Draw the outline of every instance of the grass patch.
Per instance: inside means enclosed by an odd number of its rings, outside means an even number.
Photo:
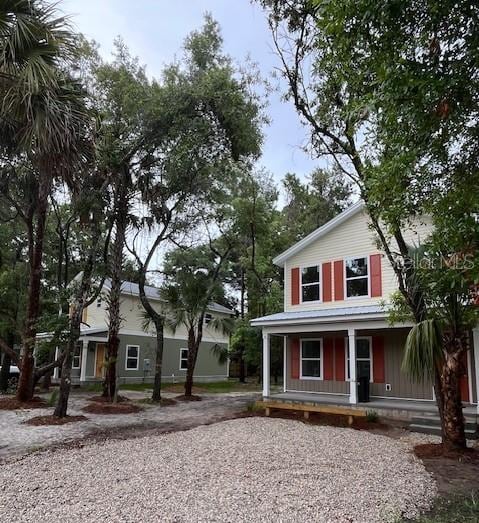
[[[52,407],[56,405],[59,393],[58,389],[54,389],[56,390],[53,390],[47,402],[49,407]]]
[[[469,523],[477,523],[479,520],[479,492],[473,492],[468,495],[456,496],[445,498],[439,498],[431,512],[415,520],[414,523],[450,523],[454,522]]]
[[[131,383],[129,384],[121,384],[119,387],[120,390],[145,391],[154,389],[153,388],[153,384],[151,383]]]

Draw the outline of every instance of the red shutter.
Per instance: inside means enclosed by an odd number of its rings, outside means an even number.
[[[382,296],[382,285],[381,262],[382,254],[375,254],[370,256],[370,263],[371,285],[371,297],[378,297]]]
[[[291,305],[295,305],[299,304],[300,281],[299,280],[299,268],[292,268],[291,271]]]
[[[299,379],[300,351],[300,340],[297,338],[292,338],[290,347],[291,349],[291,379]]]
[[[324,361],[323,365],[324,375],[324,380],[334,380],[334,338],[325,338],[323,341],[323,353]]]
[[[335,377],[336,381],[345,381],[345,343],[344,338],[335,338]]]
[[[331,262],[327,262],[322,264],[322,280],[323,298],[323,302],[330,302],[332,299],[332,271]]]
[[[344,299],[344,269],[343,260],[339,260],[334,262],[334,298],[336,301]]]
[[[383,337],[379,336],[373,336],[372,341],[373,365],[373,383],[385,383],[385,360],[384,341]]]

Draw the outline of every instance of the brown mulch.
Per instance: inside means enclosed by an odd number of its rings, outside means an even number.
[[[100,396],[94,396],[88,399],[91,401],[101,403],[111,403],[108,397]],[[118,395],[117,398],[117,403],[128,402],[130,401],[130,399],[124,396]]]
[[[175,400],[184,402],[195,401],[200,401],[203,399],[199,396],[195,395],[187,396],[185,395],[175,396]]]
[[[89,413],[98,414],[126,414],[137,413],[143,411],[144,409],[138,405],[131,403],[112,403],[92,402],[84,407],[82,410]]]
[[[56,425],[63,425],[69,423],[88,420],[88,418],[82,415],[76,416],[67,416],[62,418],[52,415],[48,415],[44,416],[37,416],[30,419],[23,423],[26,424],[35,426]]]
[[[479,490],[479,450],[469,448],[465,451],[446,451],[440,443],[438,444],[422,444],[414,447],[414,454],[421,459],[427,471],[431,473],[436,481],[440,495],[446,496],[453,495],[466,495],[473,491]]]
[[[479,463],[479,452],[477,449],[469,448],[462,450],[453,450],[445,449],[442,443],[433,444],[432,442],[427,444],[422,444],[414,446],[414,452],[417,457],[421,459],[436,458],[442,458],[455,460],[465,462],[475,462]]]
[[[0,410],[11,410],[26,409],[43,408],[47,408],[48,404],[41,398],[36,396],[29,401],[25,402],[21,402],[14,398],[0,398]]]
[[[369,421],[365,418],[361,417],[353,417],[353,421],[352,425],[349,425],[348,420],[348,416],[324,413],[311,412],[308,420],[304,419],[303,411],[295,411],[279,410],[272,409],[270,417],[288,419],[292,419],[306,422],[315,425],[325,425],[337,427],[344,427],[359,430],[378,431],[386,431],[390,430],[390,426],[380,421]],[[264,415],[262,412],[260,415]]]

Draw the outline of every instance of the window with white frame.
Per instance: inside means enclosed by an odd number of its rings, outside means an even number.
[[[72,359],[72,369],[79,369],[81,366],[81,359],[82,343],[80,343],[75,345],[75,347]]]
[[[367,257],[362,257],[356,258],[347,259],[345,264],[346,296],[349,298],[353,297],[368,296],[369,292],[369,280],[368,261]]]
[[[208,325],[213,319],[213,317],[211,313],[206,313],[204,317],[204,321],[205,325]]]
[[[301,342],[301,378],[314,379],[322,379],[322,339],[303,339]]]
[[[309,267],[303,267],[301,271],[301,294],[302,302],[320,301],[320,266],[311,266]]]
[[[182,370],[187,370],[188,348],[180,348],[180,364],[179,369]]]
[[[367,337],[356,337],[356,378],[358,381],[360,377],[367,377],[370,382],[372,379],[372,369],[371,346],[371,338]],[[346,348],[346,371],[347,379],[350,380],[350,361],[349,346],[347,343]]]
[[[126,345],[126,370],[139,370],[139,355],[140,347],[137,345]]]

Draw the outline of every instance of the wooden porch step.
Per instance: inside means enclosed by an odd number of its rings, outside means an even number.
[[[259,408],[264,408],[266,416],[270,416],[271,409],[300,411],[303,412],[305,419],[309,419],[309,414],[312,412],[323,413],[348,416],[348,421],[351,425],[353,421],[353,417],[366,417],[366,410],[334,405],[327,405],[285,402],[279,401],[267,401],[257,401],[256,404]]]

